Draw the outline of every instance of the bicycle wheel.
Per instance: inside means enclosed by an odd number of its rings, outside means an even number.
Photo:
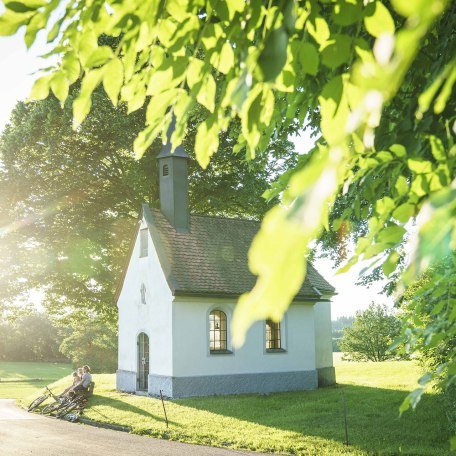
[[[62,402],[56,401],[52,403],[45,406],[41,412],[43,415],[48,414],[55,412],[60,409],[66,405],[67,405],[67,402]]]
[[[28,412],[32,412],[33,411],[47,399],[48,397],[47,395],[43,395],[34,400],[28,407]]]
[[[57,411],[55,416],[58,418],[63,418],[68,414],[74,411],[79,409],[80,405],[79,403],[75,402],[71,402]]]

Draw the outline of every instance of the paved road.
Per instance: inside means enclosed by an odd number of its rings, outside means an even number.
[[[72,456],[79,454],[86,456],[122,456],[147,454],[148,455],[173,456],[179,455],[192,456],[223,456],[246,455],[244,453],[204,446],[192,445],[145,437],[112,430],[70,423],[25,412],[14,405],[14,400],[6,399],[0,399],[0,456],[22,456],[26,455],[53,456]]]

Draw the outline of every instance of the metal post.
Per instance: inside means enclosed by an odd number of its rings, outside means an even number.
[[[344,419],[345,433],[345,443],[347,447],[349,445],[348,436],[347,416],[346,404],[345,395],[343,391],[342,392],[343,410]]]
[[[167,417],[166,410],[163,398],[162,391],[161,389],[160,391],[160,395],[163,407],[165,417],[166,425],[167,430],[168,428],[168,421]]]

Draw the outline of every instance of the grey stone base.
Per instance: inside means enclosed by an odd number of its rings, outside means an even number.
[[[136,372],[121,370],[116,370],[116,389],[120,391],[131,392],[136,392],[136,387],[137,377]]]
[[[161,389],[163,395],[172,398],[179,398],[195,396],[225,395],[234,394],[257,393],[266,393],[292,391],[316,389],[318,386],[318,377],[316,369],[309,371],[304,371],[269,373],[221,375],[182,377],[170,377],[154,375],[149,375],[149,394],[159,395]]]
[[[173,378],[168,376],[163,376],[159,375],[149,374],[148,379],[148,393],[152,395],[159,396],[161,390],[163,396],[171,398],[173,397]]]
[[[333,385],[336,383],[335,368],[331,366],[329,367],[317,368],[318,376],[318,387],[323,387]]]

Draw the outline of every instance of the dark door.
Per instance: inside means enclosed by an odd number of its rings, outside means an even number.
[[[144,333],[140,333],[138,336],[138,342],[137,340],[138,348],[138,380],[137,389],[140,390],[147,391],[148,389],[149,360],[149,340],[148,336]]]

